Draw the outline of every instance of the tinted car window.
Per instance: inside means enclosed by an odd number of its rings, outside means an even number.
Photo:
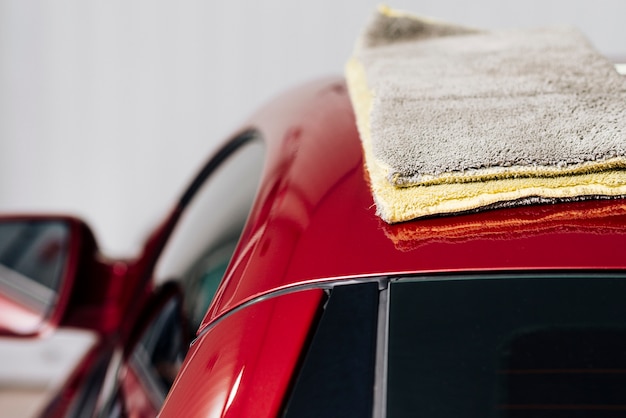
[[[234,234],[233,236],[217,244],[195,262],[184,276],[186,291],[186,309],[191,327],[194,330],[198,328],[205,314],[207,309],[215,294],[228,265],[237,243],[238,234]]]
[[[595,417],[608,411],[626,410],[626,305],[624,301],[626,282],[622,279],[600,278],[561,278],[515,279],[508,278],[499,280],[457,280],[391,283],[390,289],[388,367],[388,417],[410,417],[419,415],[433,418],[444,417],[569,417],[574,416]]]
[[[334,287],[331,292],[303,363],[298,375],[284,414],[284,418],[321,417],[372,417],[375,360],[377,311],[379,297],[377,282]]]
[[[177,299],[171,299],[158,314],[145,331],[132,353],[130,363],[154,405],[158,409],[164,400],[180,368],[187,348],[183,334],[183,321],[180,315],[180,306]]]
[[[227,267],[246,222],[257,190],[264,163],[264,146],[257,133],[247,133],[233,142],[240,143],[203,182],[197,185],[167,245],[156,268],[155,277],[158,284],[172,279],[179,282],[184,292],[184,310],[193,333],[197,329],[211,301]]]

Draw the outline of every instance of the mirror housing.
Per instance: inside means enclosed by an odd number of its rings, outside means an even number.
[[[81,262],[83,242],[93,240],[91,233],[84,223],[76,218],[61,216],[0,216],[0,335],[19,337],[37,336],[51,330],[59,323],[65,312]]]

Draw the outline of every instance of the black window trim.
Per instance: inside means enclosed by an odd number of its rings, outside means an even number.
[[[252,129],[248,129],[236,135],[220,149],[217,152],[201,170],[194,179],[182,195],[178,203],[178,207],[181,212],[195,196],[196,192],[201,188],[204,183],[222,163],[228,159],[233,154],[245,144],[258,140],[264,143],[263,138],[259,131]]]

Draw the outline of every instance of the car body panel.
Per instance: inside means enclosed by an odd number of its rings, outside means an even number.
[[[252,117],[246,128],[258,129],[267,144],[269,156],[258,197],[240,246],[202,326],[237,306],[275,289],[326,278],[371,276],[416,273],[430,274],[494,270],[624,269],[626,261],[620,250],[626,246],[626,205],[622,199],[589,201],[504,209],[419,220],[393,225],[386,224],[376,216],[351,105],[342,79],[326,79],[289,92]]]
[[[310,289],[271,298],[236,311],[221,320],[209,330],[191,347],[182,370],[167,398],[161,417],[269,417],[278,415],[307,339],[313,322],[318,312],[324,291],[317,289]]]

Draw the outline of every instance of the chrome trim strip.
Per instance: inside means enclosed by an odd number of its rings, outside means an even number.
[[[379,289],[386,287],[389,278],[385,276],[376,276],[374,277],[368,277],[351,279],[339,278],[333,280],[309,282],[289,286],[262,295],[247,301],[224,313],[202,328],[190,345],[192,346],[208,332],[212,328],[224,319],[235,313],[259,302],[292,293],[307,290],[318,289],[329,290],[336,286],[375,282],[379,284]]]
[[[374,395],[373,418],[386,418],[387,390],[387,364],[388,342],[389,312],[389,286],[379,291],[379,299],[377,333],[376,353],[375,374]]]
[[[199,332],[191,345],[193,345],[218,323],[232,314],[259,302],[283,295],[305,290],[318,289],[329,290],[336,286],[373,282],[379,283],[379,289],[385,289],[388,283],[411,281],[451,281],[485,279],[495,280],[500,279],[529,279],[566,278],[570,279],[596,277],[606,277],[625,278],[624,271],[608,270],[604,271],[568,270],[523,270],[519,271],[471,271],[435,273],[431,272],[423,273],[402,273],[398,274],[361,277],[354,278],[342,277],[319,279],[308,281],[286,286],[251,299],[237,306],[215,318],[203,328]]]
[[[625,278],[622,271],[617,272],[609,270],[605,271],[596,271],[574,270],[568,271],[551,270],[521,271],[465,271],[454,273],[447,272],[441,273],[402,273],[391,276],[385,275],[351,278],[343,277],[319,279],[286,286],[277,290],[272,291],[247,301],[237,306],[215,318],[211,322],[201,329],[191,344],[192,346],[211,329],[222,320],[235,313],[252,305],[265,300],[299,291],[317,289],[329,290],[336,286],[373,282],[379,282],[379,289],[385,289],[388,283],[410,281],[451,281],[485,279],[511,279],[530,278],[535,279],[558,278],[568,278],[572,279],[586,277],[614,277]]]

